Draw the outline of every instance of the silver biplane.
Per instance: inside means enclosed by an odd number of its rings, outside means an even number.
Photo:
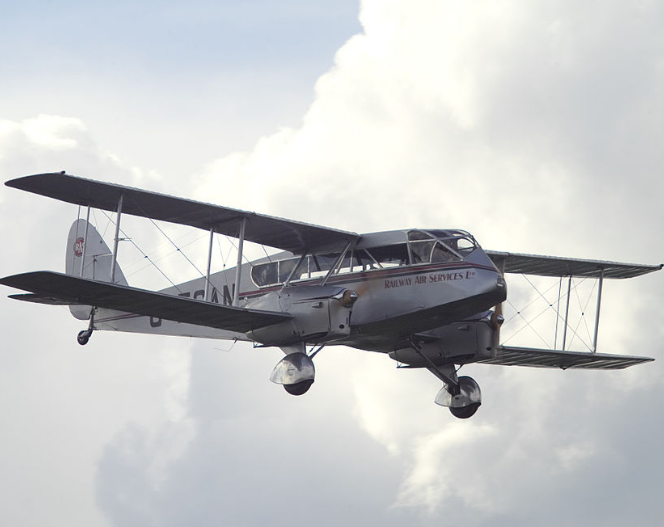
[[[481,403],[481,389],[472,377],[456,375],[459,367],[472,363],[560,368],[618,369],[653,360],[653,358],[596,353],[596,345],[603,280],[635,277],[661,269],[663,265],[641,265],[484,251],[469,232],[446,229],[410,229],[362,235],[72,176],[63,172],[28,176],[6,182],[8,186],[88,208],[88,220],[76,219],[67,239],[66,273],[39,271],[4,277],[0,283],[28,292],[11,298],[52,305],[68,305],[75,318],[88,321],[88,327],[77,335],[78,343],[86,344],[95,330],[107,330],[249,341],[258,346],[279,347],[286,355],[275,367],[269,379],[295,395],[305,394],[315,380],[313,357],[325,346],[340,345],[386,354],[404,368],[426,368],[444,383],[434,402],[449,409],[458,419],[472,417]],[[563,350],[505,346],[500,343],[500,329],[504,320],[501,307],[507,296],[504,272],[559,277],[589,277],[599,280],[593,350],[584,352]],[[206,276],[157,292],[129,286],[117,262],[121,216],[126,214],[203,229],[211,234]],[[216,233],[238,239],[237,267],[211,274],[212,241]],[[90,208],[117,213],[112,251],[89,220]],[[243,263],[243,243],[252,242],[284,251],[250,263]]]

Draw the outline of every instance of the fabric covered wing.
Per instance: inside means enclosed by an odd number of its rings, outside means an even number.
[[[59,300],[65,303],[89,305],[168,320],[204,326],[243,333],[290,319],[290,315],[283,313],[246,309],[221,305],[114,284],[85,279],[59,273],[40,271],[11,276],[0,279],[0,284],[31,292],[38,296]]]
[[[123,196],[122,213],[210,230],[232,237],[238,237],[241,221],[246,218],[245,240],[297,253],[337,247],[358,239],[359,234],[214,205],[119,185],[101,182],[68,175],[63,172],[28,176],[5,182],[7,186],[49,197],[62,201],[109,211],[116,211],[120,197]]]
[[[611,278],[620,279],[636,277],[662,269],[663,265],[627,264],[607,261],[565,258],[494,251],[485,251],[499,269],[506,273],[526,274],[556,277],[574,276],[599,278],[602,273],[605,278]]]
[[[653,358],[645,357],[616,355],[585,352],[555,351],[532,348],[511,347],[499,346],[495,358],[479,361],[480,363],[510,366],[523,366],[568,369],[623,369],[641,363],[654,361]]]

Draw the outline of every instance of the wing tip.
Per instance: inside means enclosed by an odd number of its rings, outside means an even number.
[[[23,189],[22,183],[33,180],[38,178],[54,176],[67,176],[66,170],[60,170],[62,171],[54,172],[42,173],[23,176],[9,180],[4,183],[6,187],[14,188]]]

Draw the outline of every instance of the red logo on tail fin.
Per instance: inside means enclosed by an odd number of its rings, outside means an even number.
[[[74,246],[74,252],[76,257],[81,257],[83,253],[84,243],[84,238],[81,237],[76,239]]]

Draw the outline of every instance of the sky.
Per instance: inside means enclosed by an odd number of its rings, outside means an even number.
[[[357,232],[416,227],[467,229],[487,249],[654,264],[664,262],[664,243],[661,239],[664,153],[664,2],[658,1],[494,1],[410,0],[227,2],[23,2],[5,6],[0,24],[0,173],[5,180],[34,173],[58,171]],[[317,381],[305,396],[293,398],[267,380],[282,352],[223,342],[97,332],[85,348],[74,341],[82,325],[64,309],[0,300],[2,347],[0,351],[0,522],[4,525],[144,526],[149,525],[436,525],[462,522],[465,526],[660,525],[663,478],[664,329],[658,311],[664,280],[658,272],[632,281],[606,281],[598,351],[653,356],[656,362],[616,372],[555,371],[475,365],[462,369],[482,386],[483,405],[472,419],[461,422],[433,403],[440,382],[426,371],[399,371],[388,357],[344,348],[326,349],[316,356]],[[0,275],[43,269],[63,271],[66,233],[78,214],[76,207],[2,187],[0,191],[0,232],[5,248]],[[514,306],[531,301],[519,277],[508,278]],[[155,251],[173,252],[168,246],[136,225],[136,233]],[[184,280],[194,277],[186,261],[163,262]],[[119,261],[125,272],[141,265],[123,244]],[[159,283],[132,271],[129,282],[140,287]],[[205,233],[191,249],[203,268]],[[109,223],[99,215],[100,232]]]

